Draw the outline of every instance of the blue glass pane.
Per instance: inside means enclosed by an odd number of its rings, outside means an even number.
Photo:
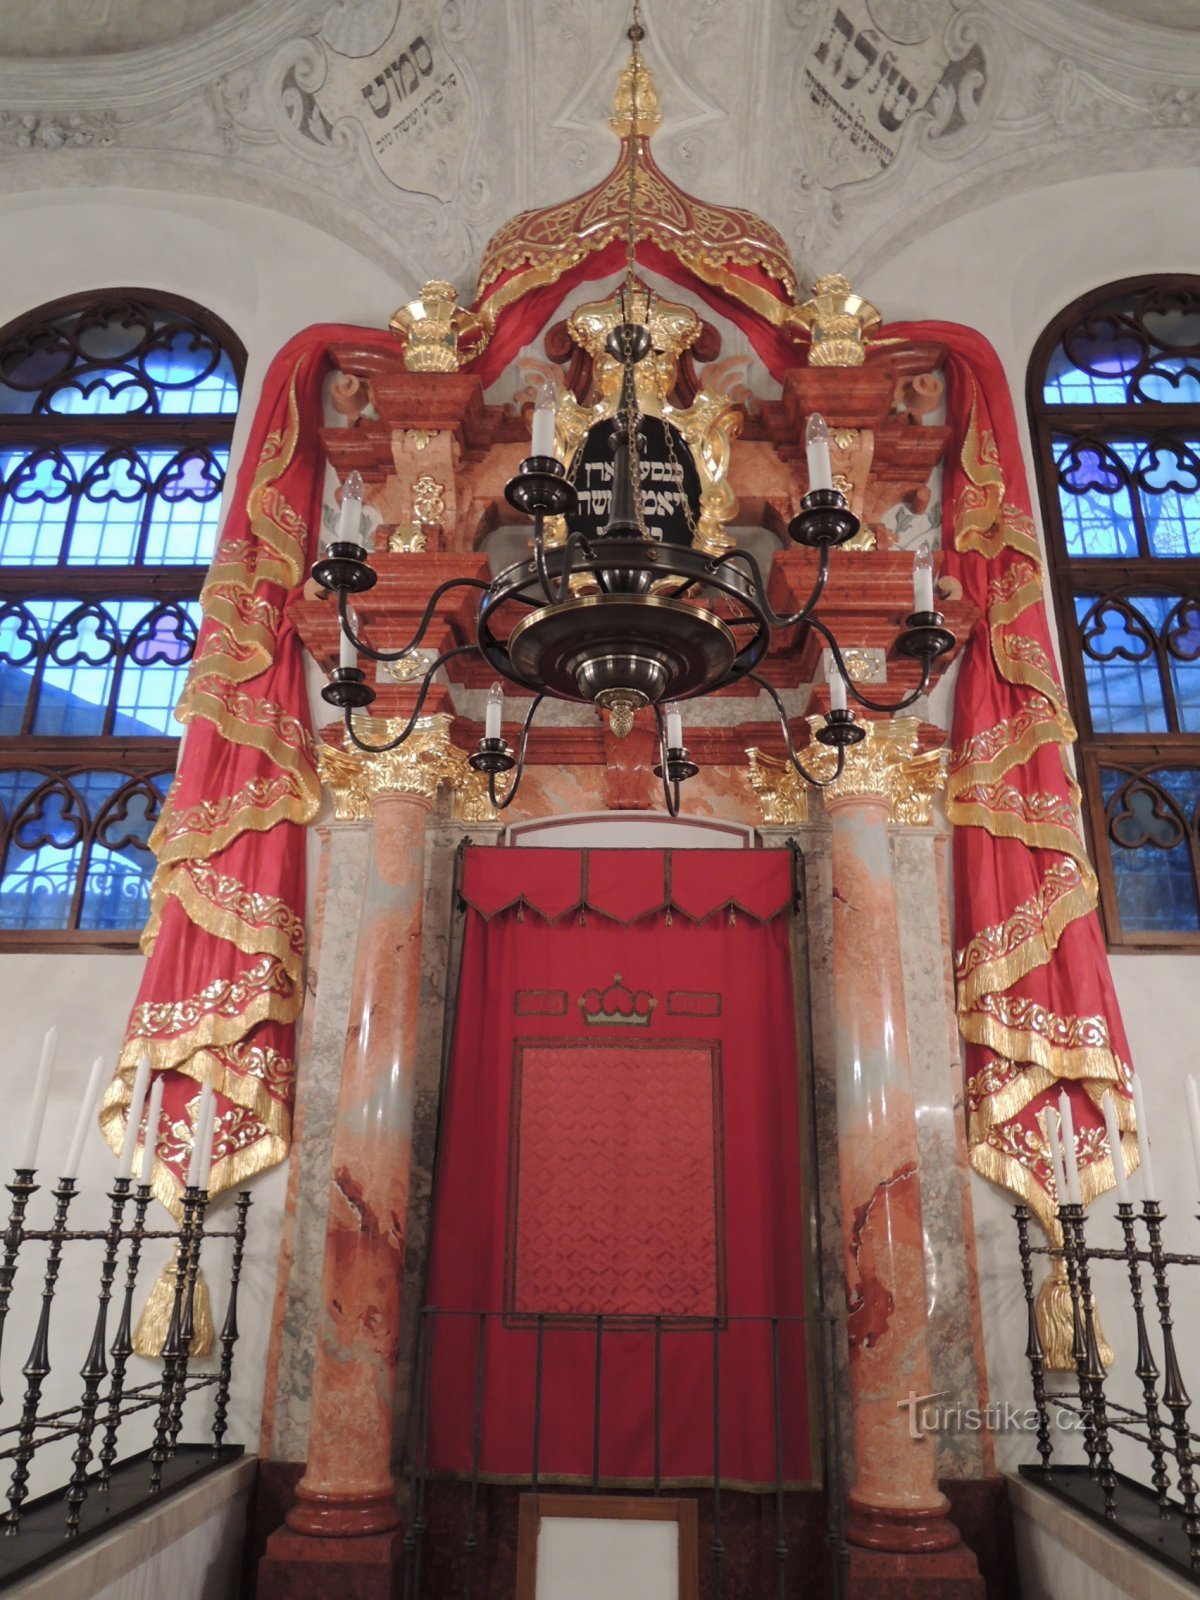
[[[173,451],[156,458],[147,453],[148,463],[162,486],[153,503],[147,531],[144,559],[147,564],[182,565],[205,565],[211,560],[220,523],[222,489],[229,453],[227,449],[213,449],[211,463],[193,455],[178,462]]]
[[[112,297],[45,321],[27,320],[0,350],[0,413],[68,416],[131,415],[234,414],[238,405],[238,385],[233,363],[214,332],[193,321],[186,311],[166,309],[132,295]]]
[[[1200,555],[1200,477],[1196,467],[1195,444],[1176,441],[1144,445],[1138,459],[1142,511],[1151,554],[1168,558]]]
[[[149,887],[155,861],[147,846],[155,818],[172,775],[163,773],[148,781],[154,796],[140,788],[99,810],[95,842],[88,863],[78,924],[81,929],[104,930],[142,927],[149,913]]]
[[[1077,595],[1075,603],[1084,649],[1083,662],[1093,729],[1098,733],[1134,733],[1167,731],[1168,724],[1158,663],[1157,637],[1175,603],[1175,598],[1139,596],[1120,605]]]
[[[1062,448],[1064,441],[1057,440],[1058,492],[1068,553],[1072,556],[1107,557],[1136,557],[1138,549],[1131,494],[1119,465],[1124,462],[1132,468],[1138,454],[1138,445],[1110,445],[1111,455],[1097,447]]]
[[[79,479],[89,458],[82,452],[65,452],[62,456],[24,451],[0,454],[0,469],[6,489],[0,508],[0,562],[18,565],[55,564],[58,560]]]
[[[36,672],[35,641],[40,637],[44,661],[32,733],[93,738],[103,734],[107,708],[116,688],[112,734],[126,737],[173,736],[179,733],[171,715],[184,684],[200,621],[198,600],[165,606],[147,599],[82,604],[77,598],[28,599],[22,608],[13,605],[0,612],[0,733],[20,733],[25,704]]]
[[[1189,834],[1194,830],[1200,798],[1200,772],[1192,769],[1157,769],[1142,778],[1102,767],[1100,775],[1108,822],[1108,840],[1116,883],[1120,925],[1128,931],[1200,931],[1200,911],[1191,861]]]
[[[147,374],[159,388],[159,410],[165,414],[236,414],[239,398],[237,379],[229,355],[223,352],[214,368],[211,349],[193,349],[189,338],[181,336],[168,347],[150,352],[144,363]]]
[[[1195,362],[1177,357],[1163,357],[1156,361],[1153,368],[1138,379],[1132,398],[1152,403],[1165,404],[1173,403],[1193,405],[1200,404],[1200,375]]]
[[[1119,370],[1105,374],[1084,371],[1072,363],[1060,345],[1055,351],[1048,368],[1043,390],[1044,399],[1050,403],[1065,404],[1123,404],[1126,400],[1127,380]]]
[[[10,827],[8,848],[0,872],[0,929],[51,930],[69,928],[81,871],[84,866],[78,926],[95,930],[141,927],[147,915],[149,884],[155,862],[147,846],[154,816],[172,774],[161,773],[140,781],[120,772],[93,770],[63,776],[28,770],[0,771],[0,811]]]
[[[1169,648],[1167,656],[1180,728],[1183,732],[1200,733],[1200,602],[1180,600],[1172,611],[1166,633]]]

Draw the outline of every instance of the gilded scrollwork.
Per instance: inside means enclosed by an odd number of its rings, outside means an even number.
[[[748,780],[759,801],[764,825],[788,827],[808,821],[808,786],[788,761],[770,756],[754,747],[746,751],[748,759]]]
[[[821,792],[827,809],[845,799],[868,798],[886,801],[892,822],[912,826],[928,826],[933,820],[933,799],[945,783],[945,752],[940,749],[918,752],[920,720],[912,717],[901,717],[886,721],[864,721],[866,735],[862,741],[847,748],[843,771],[839,778]],[[804,760],[818,778],[830,777],[836,766],[836,751],[813,740],[805,753]],[[814,733],[823,725],[823,718],[816,716],[808,718]]]
[[[432,802],[443,784],[453,792],[453,814],[456,820],[479,822],[496,820],[484,780],[470,768],[467,753],[450,742],[450,716],[438,714],[422,718],[405,743],[396,749],[375,754],[355,749],[322,744],[318,752],[318,768],[322,782],[332,790],[335,818],[340,821],[368,820],[375,796],[400,793]],[[365,742],[384,744],[401,730],[406,719],[362,716],[355,727]]]

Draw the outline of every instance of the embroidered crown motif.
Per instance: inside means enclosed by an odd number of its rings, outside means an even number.
[[[611,985],[603,989],[589,988],[578,1000],[585,1024],[594,1026],[617,1025],[648,1026],[656,1003],[655,997],[647,991],[633,991],[623,983],[621,975],[616,973]]]

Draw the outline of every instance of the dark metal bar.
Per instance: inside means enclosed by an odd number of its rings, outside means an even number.
[[[413,1473],[409,1488],[409,1499],[403,1543],[404,1561],[402,1600],[412,1600],[414,1579],[415,1546],[414,1509],[416,1497],[416,1472],[421,1453],[421,1434],[422,1419],[420,1399],[424,1392],[424,1375],[426,1355],[429,1307],[422,1307],[417,1314],[415,1394],[417,1402],[415,1410],[416,1428],[413,1456]]]
[[[169,1455],[174,1457],[181,1428],[192,1342],[195,1335],[195,1307],[196,1287],[200,1266],[200,1254],[204,1236],[204,1223],[209,1199],[208,1190],[202,1189],[197,1192],[186,1249],[182,1244],[177,1270],[184,1280],[179,1342],[170,1412],[169,1433]]]
[[[24,1218],[29,1200],[39,1187],[33,1180],[36,1168],[17,1168],[11,1183],[6,1186],[12,1198],[12,1206],[3,1238],[3,1257],[0,1263],[0,1347],[2,1347],[4,1330],[17,1264],[18,1252],[25,1237]]]
[[[478,1322],[471,1484],[467,1534],[464,1544],[467,1563],[465,1600],[473,1600],[478,1543],[478,1515],[477,1511],[485,1373],[487,1313],[480,1311]]]
[[[537,1494],[539,1483],[540,1437],[544,1334],[544,1314],[539,1313],[537,1317],[536,1340],[534,1404],[531,1476],[531,1491]]]
[[[1027,1341],[1025,1354],[1030,1366],[1032,1388],[1037,1414],[1037,1445],[1041,1460],[1043,1477],[1048,1477],[1051,1469],[1052,1445],[1045,1382],[1045,1354],[1037,1323],[1029,1232],[1030,1210],[1025,1204],[1019,1204],[1013,1209],[1018,1231],[1018,1243],[1027,1316]]]
[[[772,1357],[775,1463],[776,1525],[777,1529],[776,1554],[780,1600],[787,1600],[787,1563],[789,1551],[786,1537],[783,1483],[783,1450],[779,1330],[779,1317],[772,1317],[770,1321]]]
[[[1182,1378],[1175,1347],[1169,1287],[1161,1241],[1163,1216],[1157,1201],[1145,1200],[1142,1215],[1148,1235],[1156,1298],[1164,1346],[1164,1383],[1163,1400],[1171,1414],[1177,1466],[1177,1483],[1184,1502],[1184,1529],[1189,1541],[1190,1560],[1193,1571],[1200,1568],[1200,1517],[1198,1513],[1198,1491],[1193,1469],[1195,1463],[1187,1421],[1190,1399]]]
[[[420,1600],[421,1584],[421,1565],[426,1521],[426,1497],[432,1380],[437,1313],[436,1308],[431,1308],[428,1325],[424,1379],[424,1389],[418,1400],[420,1409],[418,1438],[419,1442],[417,1492],[413,1518],[414,1539],[412,1600]]]
[[[1135,1371],[1142,1384],[1146,1423],[1152,1460],[1152,1482],[1156,1492],[1160,1519],[1168,1520],[1171,1514],[1169,1495],[1170,1484],[1163,1438],[1163,1423],[1157,1396],[1158,1371],[1149,1341],[1144,1308],[1143,1293],[1132,1203],[1118,1203],[1117,1212],[1123,1230],[1124,1246],[1137,1330],[1137,1354]]]
[[[594,1375],[593,1452],[592,1480],[591,1493],[598,1493],[600,1477],[600,1439],[602,1408],[602,1357],[603,1315],[597,1314],[596,1319]]]
[[[1072,1245],[1077,1257],[1077,1271],[1086,1349],[1086,1364],[1093,1428],[1093,1436],[1097,1457],[1097,1472],[1104,1498],[1104,1516],[1107,1521],[1115,1521],[1117,1516],[1115,1496],[1116,1480],[1112,1465],[1112,1454],[1104,1392],[1105,1370],[1100,1354],[1096,1330],[1095,1302],[1090,1283],[1090,1271],[1084,1233],[1084,1207],[1080,1204],[1062,1208],[1064,1213],[1069,1212]]]
[[[237,1220],[234,1235],[234,1245],[230,1271],[229,1301],[220,1335],[221,1355],[214,1411],[212,1454],[220,1454],[227,1425],[227,1414],[234,1348],[239,1336],[237,1316],[238,1295],[247,1226],[247,1215],[252,1199],[250,1191],[239,1191],[237,1202]]]
[[[1063,1239],[1062,1255],[1066,1265],[1073,1320],[1073,1341],[1072,1352],[1077,1381],[1078,1394],[1084,1426],[1084,1443],[1091,1477],[1097,1477],[1098,1465],[1094,1420],[1090,1399],[1090,1381],[1087,1368],[1087,1345],[1076,1255],[1071,1245],[1069,1206],[1061,1201],[1058,1207],[1058,1218]]]
[[[29,1463],[35,1451],[34,1436],[37,1427],[41,1388],[51,1369],[48,1344],[51,1311],[60,1264],[63,1243],[67,1235],[66,1222],[68,1210],[76,1192],[76,1179],[60,1178],[54,1193],[56,1201],[51,1241],[43,1281],[41,1311],[30,1354],[22,1371],[27,1381],[14,1460],[14,1467],[8,1496],[9,1508],[5,1520],[5,1532],[9,1537],[18,1533],[21,1519],[21,1507],[28,1494]]]
[[[654,1321],[654,1389],[653,1412],[653,1491],[655,1498],[661,1495],[661,1359],[662,1319],[661,1315],[656,1315]]]
[[[106,1346],[108,1309],[116,1270],[123,1211],[129,1196],[131,1178],[116,1178],[109,1197],[111,1201],[110,1225],[101,1268],[98,1309],[90,1346],[80,1374],[85,1383],[80,1404],[77,1443],[72,1457],[74,1468],[66,1495],[66,1531],[68,1539],[78,1535],[82,1505],[87,1495],[87,1468],[92,1459],[91,1445],[97,1417],[100,1383],[107,1373]]]
[[[132,1304],[141,1257],[144,1220],[152,1195],[149,1183],[140,1183],[135,1191],[133,1226],[131,1230],[121,1314],[111,1351],[113,1362],[108,1394],[104,1431],[99,1457],[100,1466],[99,1485],[102,1490],[107,1490],[116,1456],[116,1441],[122,1414],[122,1399],[125,1392],[125,1372],[132,1349]]]
[[[185,1258],[188,1252],[193,1217],[199,1194],[196,1188],[189,1186],[183,1192],[181,1224],[175,1266],[175,1280],[171,1315],[162,1351],[163,1370],[160,1389],[154,1439],[150,1455],[151,1467],[149,1494],[160,1493],[163,1468],[170,1453],[169,1435],[176,1374],[179,1359],[183,1310]]]
[[[720,1437],[720,1318],[713,1317],[713,1504],[714,1526],[711,1548],[713,1562],[714,1594],[715,1600],[721,1600],[722,1590],[724,1548],[721,1535]]]

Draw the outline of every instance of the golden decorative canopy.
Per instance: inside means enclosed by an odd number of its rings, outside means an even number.
[[[483,252],[474,311],[491,326],[502,309],[536,288],[553,283],[588,256],[626,239],[629,220],[629,168],[636,155],[636,239],[669,253],[700,280],[743,303],[778,327],[794,306],[798,280],[791,254],[781,234],[761,217],[740,208],[715,205],[689,195],[657,168],[650,150],[650,136],[660,121],[657,91],[650,71],[642,64],[637,75],[637,128],[633,128],[633,63],[621,72],[610,125],[622,141],[614,171],[588,192],[556,205],[520,213],[497,231]],[[761,274],[769,282],[756,282],[753,273]]]

